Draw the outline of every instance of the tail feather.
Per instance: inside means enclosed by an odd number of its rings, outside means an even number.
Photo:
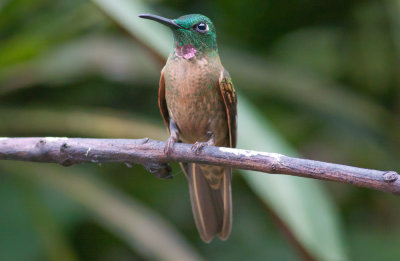
[[[232,222],[232,211],[231,188],[231,168],[224,168],[222,181],[220,185],[217,189],[212,188],[207,180],[204,172],[204,168],[200,168],[199,164],[189,163],[184,165],[184,168],[188,179],[192,209],[196,225],[201,238],[206,242],[210,242],[216,234],[223,240],[227,239],[230,234]],[[218,169],[222,167],[214,167]]]
[[[232,222],[232,206],[231,185],[231,174],[232,170],[229,168],[225,168],[225,172],[222,183],[221,192],[223,200],[223,221],[221,229],[220,228],[218,236],[219,234],[220,239],[225,240],[228,238],[231,232]]]

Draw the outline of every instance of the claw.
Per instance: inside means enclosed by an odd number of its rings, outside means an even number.
[[[202,149],[206,146],[213,146],[215,143],[215,138],[213,133],[211,132],[206,133],[210,136],[209,140],[206,142],[200,142],[198,141],[193,144],[191,148],[195,153],[197,155],[199,155]]]
[[[172,136],[171,135],[168,139],[164,148],[164,152],[167,156],[171,156],[170,155],[173,149],[174,143],[175,145],[176,139]]]
[[[178,140],[179,135],[179,131],[175,121],[171,118],[169,124],[170,133],[171,133],[169,138],[168,139],[164,148],[164,153],[165,153],[167,157],[169,157],[173,149],[174,145],[179,139]]]
[[[208,142],[197,142],[193,144],[191,148],[195,153],[197,155],[199,155],[201,151],[205,146],[209,145]]]

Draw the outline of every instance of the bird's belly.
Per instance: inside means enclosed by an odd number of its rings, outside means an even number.
[[[225,146],[226,141],[228,124],[222,97],[217,91],[219,91],[217,86],[207,85],[205,86],[198,86],[195,88],[179,88],[172,86],[168,86],[166,89],[166,101],[170,116],[177,124],[181,140],[186,143],[194,143],[197,141],[207,141],[210,137],[209,132],[213,133],[215,137],[216,145]]]
[[[219,86],[219,78],[222,66],[220,64],[219,59],[209,57],[190,60],[191,61],[170,56],[167,62],[164,73],[165,79],[165,97],[170,117],[177,123],[180,139],[186,143],[194,143],[197,141],[207,141],[210,137],[209,132],[214,133],[215,144],[219,146],[226,146],[228,139],[228,125],[226,112]]]

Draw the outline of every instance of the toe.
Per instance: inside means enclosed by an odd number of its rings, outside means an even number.
[[[168,156],[170,155],[173,148],[174,142],[171,138],[169,138],[166,143],[165,147],[164,148],[164,153]]]
[[[197,142],[194,144],[193,145],[191,149],[196,153],[194,154],[199,154],[204,146],[205,146],[207,145],[203,142]]]

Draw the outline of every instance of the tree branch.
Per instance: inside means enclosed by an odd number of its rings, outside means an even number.
[[[339,182],[382,191],[400,194],[400,181],[398,173],[393,171],[382,171],[348,166],[290,157],[279,154],[210,146],[204,147],[198,156],[191,148],[191,144],[175,144],[174,149],[168,158],[164,153],[165,142],[143,139],[130,140],[126,139],[97,139],[75,138],[48,138],[0,138],[0,160],[11,160],[56,163],[66,166],[85,162],[93,163],[119,162],[129,164],[134,163],[141,164],[158,177],[165,178],[171,177],[168,162],[192,162],[258,171],[274,174],[283,174],[309,178]]]

